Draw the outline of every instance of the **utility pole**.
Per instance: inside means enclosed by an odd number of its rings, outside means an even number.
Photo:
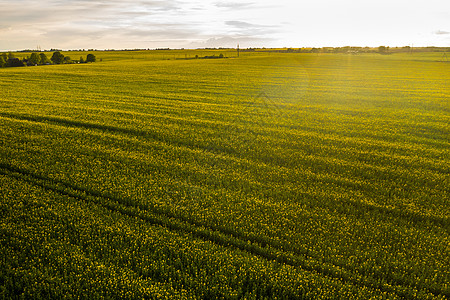
[[[239,54],[240,50],[239,47],[239,43],[237,46],[237,56],[239,59]]]

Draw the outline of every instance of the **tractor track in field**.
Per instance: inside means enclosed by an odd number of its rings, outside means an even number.
[[[90,202],[112,211],[131,217],[136,217],[154,226],[162,226],[172,231],[186,233],[198,238],[218,245],[243,251],[267,260],[300,268],[306,271],[316,272],[331,278],[357,285],[363,285],[370,288],[396,294],[406,299],[418,299],[412,293],[404,288],[410,286],[427,292],[437,296],[450,296],[447,292],[424,286],[417,286],[411,283],[407,283],[392,279],[387,282],[379,283],[376,279],[387,279],[375,274],[371,275],[356,275],[349,266],[340,266],[330,263],[323,266],[313,257],[305,253],[283,250],[272,244],[257,237],[246,236],[237,232],[233,232],[224,228],[216,228],[185,217],[179,216],[169,211],[165,211],[140,204],[136,205],[127,200],[93,191],[68,183],[41,175],[0,162],[0,174],[8,176],[34,185],[61,195],[86,202]],[[402,288],[397,289],[398,285]]]
[[[156,133],[148,131],[129,128],[124,128],[102,124],[98,124],[78,121],[58,117],[40,116],[35,116],[0,112],[0,117],[10,118],[8,119],[31,121],[31,122],[52,124],[65,127],[91,129],[146,138],[163,143],[191,149],[198,149],[214,153],[219,153],[239,158],[239,152],[233,148],[209,146],[207,145],[202,146],[193,144],[188,142],[171,140],[167,139]],[[353,208],[362,213],[376,212],[389,218],[399,218],[411,222],[427,224],[431,223],[444,229],[445,231],[450,233],[450,218],[443,218],[438,216],[424,215],[409,211],[385,207],[348,199],[338,201],[347,206],[346,213],[350,213]],[[324,208],[331,208],[326,204],[317,206]]]

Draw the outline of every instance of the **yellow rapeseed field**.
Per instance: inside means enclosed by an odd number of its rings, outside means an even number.
[[[0,298],[10,299],[55,298],[192,299],[446,299],[450,297],[450,240],[449,233],[450,197],[450,64],[438,61],[442,53],[378,55],[317,54],[242,52],[238,59],[232,50],[176,50],[96,52],[97,63],[0,69]],[[225,59],[194,59],[221,54]],[[75,58],[86,54],[73,52],[65,54]]]

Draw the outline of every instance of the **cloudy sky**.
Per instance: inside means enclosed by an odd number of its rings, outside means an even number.
[[[242,47],[265,47],[376,46],[382,45],[397,46],[411,45],[418,46],[450,46],[450,0],[444,0],[269,0],[234,0],[230,1],[212,0],[106,0],[0,0],[0,51],[8,50],[35,49],[39,46],[43,49],[85,49],[166,48],[235,47],[238,42]]]

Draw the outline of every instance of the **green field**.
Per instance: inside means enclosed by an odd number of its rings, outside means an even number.
[[[439,62],[442,53],[378,55],[255,53],[241,53],[240,59],[231,51],[177,51],[95,52],[98,63],[0,69],[0,299],[62,298],[207,299],[446,299],[450,298],[450,83],[450,63]],[[184,59],[223,52],[227,59]],[[64,53],[75,59],[86,53]]]

